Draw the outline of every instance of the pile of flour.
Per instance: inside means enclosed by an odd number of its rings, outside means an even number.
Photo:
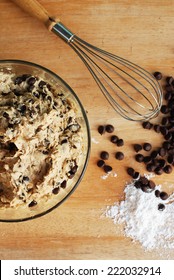
[[[158,203],[164,203],[161,199],[155,196],[154,192],[150,193],[146,193],[139,189],[135,188],[134,183],[130,183],[132,184],[127,185],[124,191],[125,195],[125,200],[115,204],[112,206],[108,206],[106,210],[106,216],[112,219],[115,224],[119,224],[124,223],[125,227],[124,228],[125,235],[131,238],[135,241],[139,241],[146,250],[159,249],[163,248],[174,249],[174,224],[173,220],[174,212],[174,203],[166,204],[171,201],[168,198],[165,202],[165,208],[162,212],[158,210]],[[160,187],[155,188],[160,190]]]

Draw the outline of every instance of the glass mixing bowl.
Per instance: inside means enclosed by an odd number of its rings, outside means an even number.
[[[83,135],[83,153],[80,164],[75,175],[72,179],[68,181],[67,187],[60,192],[62,193],[57,196],[52,194],[49,199],[43,197],[37,205],[33,207],[28,207],[28,205],[23,205],[16,208],[10,207],[0,207],[0,221],[7,222],[17,222],[32,219],[43,215],[49,212],[58,206],[65,201],[76,188],[80,182],[83,176],[86,169],[89,156],[90,148],[90,131],[88,122],[86,114],[84,109],[79,99],[72,89],[57,75],[51,71],[39,65],[30,62],[17,60],[0,60],[0,72],[7,73],[13,73],[17,75],[28,74],[35,75],[40,77],[58,90],[62,91],[66,97],[76,104],[78,121],[81,127]]]

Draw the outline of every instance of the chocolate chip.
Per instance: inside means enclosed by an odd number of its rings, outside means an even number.
[[[155,72],[154,72],[153,76],[154,74],[154,76],[157,80],[161,80],[162,78],[162,73],[157,71]]]
[[[57,187],[53,189],[52,192],[53,194],[57,195],[59,193],[60,189],[61,188]]]
[[[165,148],[161,147],[158,152],[161,157],[164,157],[165,156],[167,152]]]
[[[148,184],[149,188],[154,189],[156,185],[155,185],[154,181],[150,180],[149,180]]]
[[[143,192],[149,193],[153,191],[153,189],[152,189],[147,186],[142,186],[141,189]]]
[[[167,105],[162,105],[160,110],[162,114],[163,113],[164,114],[168,114],[169,113],[169,109]]]
[[[163,169],[165,173],[170,174],[172,172],[172,168],[171,165],[166,165]]]
[[[159,204],[158,205],[158,209],[159,211],[163,211],[165,209],[165,205],[161,203]]]
[[[23,80],[22,76],[17,76],[19,77],[16,77],[14,82],[16,86],[17,85],[18,85],[22,83],[23,81]]]
[[[150,157],[153,159],[157,157],[158,155],[158,151],[155,150],[151,152]]]
[[[154,125],[154,128],[155,132],[160,133],[161,132],[160,129],[160,125]]]
[[[115,157],[115,158],[119,160],[123,160],[124,158],[124,154],[121,152],[116,152]]]
[[[46,86],[46,82],[42,80],[41,80],[38,85],[41,89],[45,86]]]
[[[143,128],[146,129],[151,129],[153,127],[153,123],[152,125],[149,121],[146,121],[142,123]]]
[[[117,143],[118,137],[119,136],[113,135],[111,137],[111,142],[113,143]]]
[[[163,201],[164,200],[168,199],[169,196],[168,195],[166,192],[160,192],[160,197]]]
[[[139,180],[135,182],[134,185],[135,187],[139,189],[140,188],[142,187],[142,184]]]
[[[108,165],[104,165],[104,170],[106,173],[110,173],[112,171],[112,167]]]
[[[99,167],[103,167],[105,164],[104,160],[98,160],[97,165]]]
[[[161,123],[161,124],[166,126],[167,125],[169,124],[169,120],[168,117],[163,117]]]
[[[139,162],[139,163],[144,161],[144,156],[141,154],[136,154],[135,157],[136,161]]]
[[[108,133],[112,133],[114,130],[114,129],[113,125],[108,124],[107,126],[106,124],[106,130]]]
[[[151,162],[152,159],[151,156],[144,156],[144,161],[143,159],[144,163],[148,163]]]
[[[156,197],[160,197],[160,191],[159,190],[155,190],[155,195]]]
[[[138,178],[139,180],[140,174],[139,172],[135,172],[133,175],[133,179],[137,180]]]
[[[143,145],[143,149],[146,151],[150,151],[152,147],[153,146],[149,143],[144,143]]]
[[[109,153],[106,151],[102,151],[100,154],[101,159],[106,160],[110,159],[109,158]]]
[[[133,147],[135,151],[136,152],[140,152],[138,151],[142,150],[142,145],[138,144],[134,144]]]
[[[67,185],[67,181],[65,180],[63,181],[62,182],[60,185],[61,188],[65,189]]]
[[[165,135],[164,136],[168,134],[168,130],[165,126],[161,126],[163,127],[160,127],[160,132],[163,134],[161,135]]]
[[[28,206],[29,207],[33,207],[37,205],[37,202],[34,200],[30,202]]]
[[[169,154],[167,158],[167,162],[170,164],[173,164],[174,162],[174,155],[170,154]]]
[[[36,80],[36,78],[34,77],[30,77],[27,81],[28,85],[33,86],[35,84]]]
[[[28,176],[23,176],[23,181],[29,182],[28,181],[30,180]]]
[[[10,152],[15,151],[15,152],[19,150],[18,149],[16,145],[14,144],[16,143],[10,142],[8,144],[8,148]]]
[[[132,167],[128,167],[127,170],[128,176],[129,174],[132,178],[133,176],[135,172],[135,171]]]
[[[68,140],[67,139],[63,139],[61,142],[61,146],[62,145],[68,142]]]
[[[172,84],[174,80],[174,78],[172,76],[168,76],[166,79],[166,81],[168,85],[172,85]]]
[[[163,173],[163,169],[160,167],[156,167],[154,171],[156,173],[154,174],[161,175]]]
[[[33,95],[37,98],[41,97],[40,96],[40,93],[38,92],[33,92]]]
[[[27,108],[26,105],[23,105],[19,107],[19,112],[20,110],[21,114],[24,114]]]
[[[118,139],[116,143],[117,146],[119,147],[124,145],[124,140],[122,139]]]
[[[74,165],[71,170],[71,172],[75,174],[76,173],[78,169],[78,165]]]
[[[141,185],[148,185],[149,181],[146,177],[142,176],[144,177],[140,177],[139,181],[143,184]]]
[[[3,115],[2,116],[7,119],[9,119],[9,114],[7,112],[3,112]]]
[[[14,89],[13,92],[15,96],[21,96],[23,94],[20,90]]]
[[[105,126],[101,125],[98,127],[98,131],[101,135],[105,133]]]

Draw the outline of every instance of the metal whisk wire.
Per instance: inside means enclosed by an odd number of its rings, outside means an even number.
[[[75,35],[74,35],[69,42],[70,45],[82,60],[90,72],[97,83],[99,87],[109,102],[116,111],[123,117],[129,120],[141,120],[150,119],[156,116],[160,109],[162,102],[162,94],[161,87],[153,76],[148,72],[139,66],[126,60],[125,59],[100,49],[86,42]],[[144,98],[147,102],[146,103],[151,106],[148,108],[126,92],[116,81],[117,77],[121,78],[126,84],[130,86]],[[134,74],[138,74],[139,80],[124,69],[130,70]],[[114,93],[121,102],[121,104],[111,95],[111,91],[115,92]],[[115,81],[108,74],[108,70],[115,74]],[[150,90],[146,85],[140,81],[140,77],[150,85]],[[129,99],[136,104],[136,108],[129,104]],[[140,85],[142,89],[146,92],[146,96],[137,86]],[[123,69],[118,66],[119,64],[125,67]],[[147,97],[147,92],[151,97],[151,99]],[[143,113],[139,110],[140,108],[144,109]],[[106,71],[102,68],[102,67],[106,67]],[[132,81],[136,82],[136,86],[132,82]],[[117,62],[118,65],[113,63]],[[124,100],[126,96],[127,100]],[[118,91],[119,88],[120,94]],[[129,79],[128,81],[127,76]]]

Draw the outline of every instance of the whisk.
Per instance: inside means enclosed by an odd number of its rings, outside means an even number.
[[[12,0],[26,12],[42,21],[48,29],[63,39],[74,50],[84,63],[90,72],[102,92],[116,112],[120,114],[124,119],[135,121],[142,121],[151,119],[157,116],[160,110],[162,103],[162,90],[160,85],[153,75],[136,64],[129,61],[119,56],[110,53],[92,45],[81,39],[69,30],[59,19],[51,17],[42,5],[35,0]]]

